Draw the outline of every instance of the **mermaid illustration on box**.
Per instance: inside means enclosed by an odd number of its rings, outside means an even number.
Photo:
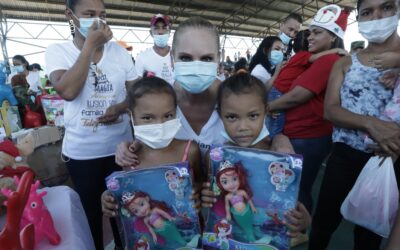
[[[253,228],[253,214],[257,212],[252,200],[252,192],[247,181],[247,173],[240,162],[233,164],[228,161],[223,161],[220,165],[216,178],[216,183],[221,192],[221,199],[224,203],[225,213],[225,217],[227,221],[231,221],[232,217],[236,223],[244,232],[244,236],[248,242],[255,242],[256,240]]]
[[[178,244],[181,246],[196,247],[198,242],[199,236],[193,237],[191,241],[187,242],[182,236],[178,230],[174,222],[177,219],[171,215],[172,211],[165,202],[162,201],[152,200],[148,193],[140,191],[136,191],[134,192],[125,192],[122,197],[124,208],[133,216],[138,220],[142,220],[142,221],[153,239],[154,244],[159,245],[165,245]],[[161,241],[159,236],[162,236]],[[165,244],[161,244],[165,242]]]
[[[228,238],[231,234],[232,230],[232,226],[225,218],[214,225],[214,232],[217,236],[218,237],[218,241],[217,245],[221,250],[229,249],[229,245]]]

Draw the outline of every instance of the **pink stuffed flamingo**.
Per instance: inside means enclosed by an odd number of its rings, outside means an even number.
[[[22,217],[23,211],[28,199],[31,185],[34,176],[33,172],[28,171],[23,174],[21,180],[18,185],[17,190],[13,192],[9,190],[2,189],[1,191],[7,194],[9,200],[5,202],[8,210],[6,223],[3,229],[0,233],[0,250],[34,250],[34,227],[32,223],[24,227],[20,231],[20,224]]]
[[[37,190],[41,182],[36,181],[31,187],[28,200],[25,206],[22,217],[20,228],[24,228],[26,225],[33,224],[35,229],[35,246],[37,246],[41,240],[46,238],[51,245],[57,245],[61,242],[61,238],[55,229],[54,225],[53,220],[48,210],[43,201],[43,197],[48,193],[45,191],[37,194]],[[14,177],[17,184],[20,182],[18,178]],[[9,192],[2,192],[8,197]]]

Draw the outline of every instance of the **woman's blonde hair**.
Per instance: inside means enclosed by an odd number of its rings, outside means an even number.
[[[201,29],[208,30],[214,34],[215,36],[218,52],[219,54],[220,46],[219,34],[216,28],[212,23],[205,19],[200,17],[192,17],[179,24],[179,26],[175,32],[174,35],[172,45],[172,52],[174,55],[174,50],[177,46],[178,42],[178,38],[185,30],[190,29]]]

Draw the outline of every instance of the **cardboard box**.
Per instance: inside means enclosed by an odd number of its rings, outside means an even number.
[[[31,133],[33,137],[35,142],[35,148],[52,143],[54,143],[62,139],[62,130],[60,130],[60,128],[53,126],[44,126],[40,127],[31,129],[25,129],[18,132],[12,134],[12,140],[16,142],[20,139],[24,138],[27,134]]]

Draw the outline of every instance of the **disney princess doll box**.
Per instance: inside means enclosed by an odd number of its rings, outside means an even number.
[[[107,186],[118,202],[118,212],[126,249],[196,249],[199,242],[200,236],[200,228],[196,212],[190,199],[192,192],[192,184],[187,162],[181,163],[171,164],[131,171],[114,173],[106,179]]]
[[[302,156],[283,154],[267,151],[226,146],[214,148],[210,152],[210,176],[212,189],[218,195],[217,201],[209,211],[203,238],[204,249],[255,249],[282,250],[289,249],[289,238],[287,234],[288,229],[284,224],[284,212],[294,208],[297,202],[302,166]]]

